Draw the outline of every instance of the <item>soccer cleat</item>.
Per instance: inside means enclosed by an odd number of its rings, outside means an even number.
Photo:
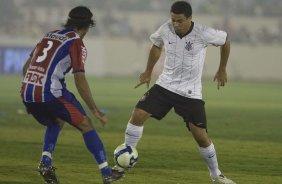
[[[223,175],[222,174],[217,177],[215,178],[212,178],[212,182],[216,184],[237,184],[235,182],[229,179]]]
[[[41,161],[38,167],[38,171],[39,173],[43,178],[45,182],[45,183],[50,184],[59,184],[59,181],[55,173],[55,168],[52,166],[48,166],[46,165],[42,162]]]
[[[116,165],[111,169],[119,172],[123,172],[124,174],[125,170],[125,169],[117,165]]]
[[[111,183],[120,179],[123,177],[124,177],[124,173],[123,171],[119,171],[114,169],[112,169],[112,174],[109,176],[104,176],[106,175],[101,176],[103,177],[103,184],[111,184]]]

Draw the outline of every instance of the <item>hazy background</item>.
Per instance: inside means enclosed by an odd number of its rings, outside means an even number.
[[[86,108],[85,103],[81,103],[93,121],[94,126],[103,141],[111,165],[113,165],[113,151],[124,139],[124,131],[133,107],[146,90],[145,86],[133,90],[138,80],[139,72],[144,70],[150,46],[149,35],[170,17],[171,0],[0,0],[0,147],[0,184],[37,184],[43,182],[36,171],[41,151],[44,128],[26,113],[19,94],[22,66],[34,46],[47,31],[60,28],[66,20],[69,10],[78,5],[88,5],[94,12],[97,22],[97,27],[90,31],[84,40],[88,50],[87,69],[88,79],[96,104],[108,115],[109,121],[106,127],[102,127]],[[219,63],[219,48],[209,46],[204,71],[203,94],[207,113],[209,132],[218,152],[220,167],[226,175],[238,183],[259,184],[282,184],[282,133],[282,100],[281,95],[282,83],[282,0],[191,0],[194,21],[221,29],[229,30],[232,41],[231,55],[228,66],[229,82],[225,88],[218,90],[212,80]],[[138,150],[140,160],[136,168],[126,174],[126,178],[120,183],[127,184],[153,184],[190,183],[205,184],[210,182],[206,166],[199,156],[197,148],[191,134],[187,132],[181,118],[171,111],[161,123],[151,118],[147,124]],[[101,176],[85,146],[79,132],[71,126],[66,125],[59,138],[54,157],[54,163],[61,182],[65,184],[80,183],[84,184],[101,182]],[[71,74],[67,81],[68,88],[82,102],[77,91]],[[156,69],[155,77],[161,70],[162,59]]]
[[[95,28],[91,30],[84,40],[88,50],[87,69],[88,75],[103,77],[108,76],[137,77],[144,69],[151,44],[148,37],[163,23],[170,18],[170,7],[174,0],[47,0],[0,0],[0,74],[20,74],[22,66],[32,48],[42,37],[48,31],[60,28],[66,20],[69,10],[78,5],[86,5],[93,11],[97,24]],[[193,10],[193,20],[197,22],[228,31],[231,35],[232,47],[228,68],[229,79],[239,81],[282,82],[282,63],[281,59],[282,43],[282,0],[190,0]],[[216,71],[219,61],[219,48],[209,47],[204,72],[204,78],[210,80]],[[162,61],[156,67],[156,75],[161,71]]]

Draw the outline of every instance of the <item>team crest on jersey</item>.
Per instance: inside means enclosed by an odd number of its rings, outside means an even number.
[[[193,46],[193,42],[192,44],[189,40],[189,42],[186,42],[186,44],[185,49],[189,51],[192,50]]]

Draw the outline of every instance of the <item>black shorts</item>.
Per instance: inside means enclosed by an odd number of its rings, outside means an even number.
[[[155,119],[161,120],[171,109],[173,107],[176,113],[182,117],[184,121],[188,124],[189,122],[194,124],[195,126],[207,129],[207,123],[205,109],[204,104],[205,106],[205,101],[198,99],[193,99],[182,96],[172,92],[160,86],[155,84],[149,91],[147,91],[137,104],[136,107],[145,111],[151,114]]]

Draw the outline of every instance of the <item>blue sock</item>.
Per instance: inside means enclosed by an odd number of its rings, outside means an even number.
[[[45,135],[44,141],[43,145],[42,156],[41,160],[45,165],[50,166],[52,165],[52,155],[55,148],[56,142],[57,144],[57,139],[61,129],[58,125],[54,124],[50,125],[49,125],[46,130]]]
[[[92,154],[95,158],[99,166],[99,168],[102,174],[105,175],[111,175],[111,169],[109,168],[107,160],[106,155],[103,144],[95,130],[91,130],[91,131],[84,133],[83,136],[85,143],[88,149]]]

